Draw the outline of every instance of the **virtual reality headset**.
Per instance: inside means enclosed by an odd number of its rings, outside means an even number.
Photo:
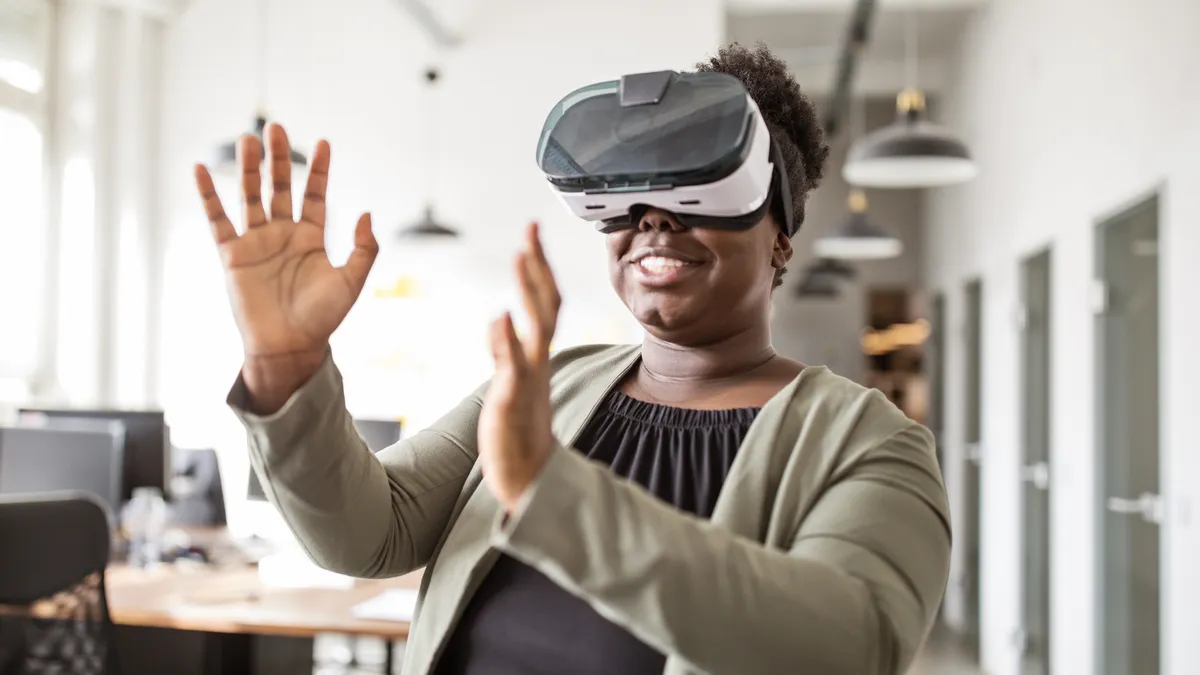
[[[740,80],[725,73],[660,71],[634,74],[580,88],[563,98],[549,113],[538,142],[537,161],[555,194],[574,215],[594,223],[602,233],[636,226],[645,210],[652,207],[671,212],[684,226],[744,230],[758,223],[777,199],[785,222],[778,223],[788,237],[794,235],[792,201],[781,153],[772,138],[758,108]]]

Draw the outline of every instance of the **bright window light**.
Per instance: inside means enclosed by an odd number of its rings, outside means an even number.
[[[40,341],[46,254],[43,191],[43,138],[37,126],[26,116],[0,107],[0,154],[5,158],[0,164],[0,185],[4,186],[4,199],[0,201],[0,288],[5,289],[4,309],[6,330],[0,330],[0,376],[11,375],[26,377],[32,375],[37,365]]]
[[[28,64],[14,60],[0,59],[0,79],[17,88],[36,95],[41,92],[44,86],[44,77],[39,70]]]

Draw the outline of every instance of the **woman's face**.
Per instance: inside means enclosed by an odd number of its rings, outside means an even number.
[[[791,241],[783,235],[769,215],[747,231],[684,227],[669,212],[648,208],[637,227],[606,234],[612,284],[620,298],[646,330],[659,339],[685,346],[706,344],[729,336],[767,319],[775,271],[792,257]]]

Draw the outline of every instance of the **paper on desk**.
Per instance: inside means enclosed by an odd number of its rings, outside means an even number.
[[[397,588],[386,590],[380,594],[353,607],[351,611],[352,616],[358,619],[409,622],[413,620],[417,598],[417,591],[413,589],[404,589]]]

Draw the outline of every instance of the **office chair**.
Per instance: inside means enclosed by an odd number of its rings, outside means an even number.
[[[113,647],[113,628],[107,605],[104,576],[109,557],[110,535],[108,515],[98,500],[82,492],[0,497],[0,599],[0,675],[42,673],[69,675],[117,675],[116,656]]]

